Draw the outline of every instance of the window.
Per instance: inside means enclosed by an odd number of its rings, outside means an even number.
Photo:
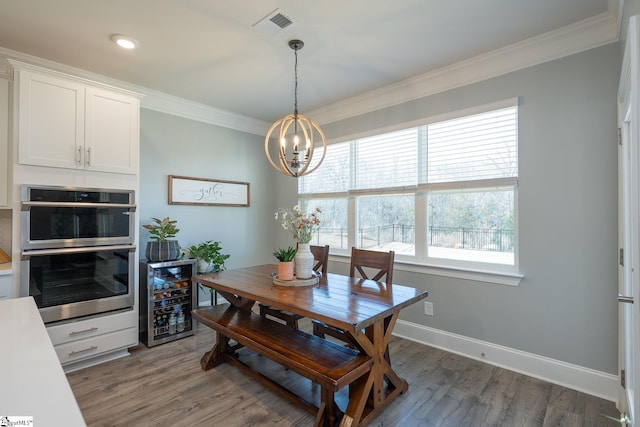
[[[516,267],[517,239],[516,233],[517,203],[517,99],[477,109],[472,113],[461,114],[422,125],[364,137],[330,145],[323,165],[314,173],[300,178],[298,191],[301,204],[308,210],[317,207],[322,209],[322,224],[314,240],[315,244],[330,244],[332,252],[348,251],[351,246],[377,250],[395,250],[396,259],[431,265],[485,268],[489,264],[498,269],[512,270]]]

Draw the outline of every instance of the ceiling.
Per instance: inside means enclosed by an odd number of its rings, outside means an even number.
[[[611,8],[612,0],[333,0],[54,0],[5,0],[0,3],[0,47],[63,64],[251,118],[270,122],[293,111],[294,52],[287,46],[290,39],[300,39],[306,44],[298,55],[298,102],[300,111],[305,113],[411,78],[607,13],[618,15]],[[277,9],[294,23],[274,34],[269,34],[254,28],[254,24]],[[120,48],[109,39],[114,34],[124,34],[137,40],[140,46],[131,52]]]

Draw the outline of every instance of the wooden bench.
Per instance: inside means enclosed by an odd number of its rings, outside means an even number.
[[[334,400],[334,393],[346,386],[353,383],[371,370],[373,362],[372,358],[354,350],[266,318],[247,310],[242,310],[228,304],[199,308],[192,311],[193,318],[218,332],[217,341],[213,349],[204,355],[201,361],[202,370],[207,370],[223,362],[231,363],[262,383],[281,394],[292,402],[316,415],[315,425],[334,425],[342,415]],[[321,389],[320,405],[316,406],[264,375],[254,370],[237,358],[236,348],[230,345],[229,339],[264,356],[320,385]]]

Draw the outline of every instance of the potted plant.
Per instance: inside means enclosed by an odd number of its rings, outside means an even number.
[[[176,235],[180,231],[176,226],[177,220],[171,220],[167,217],[163,219],[152,218],[153,224],[146,224],[142,226],[149,231],[151,241],[147,242],[146,250],[145,254],[148,261],[154,262],[174,260],[178,259],[180,255],[180,247],[177,240],[168,240]]]
[[[279,209],[275,214],[275,219],[280,221],[283,228],[291,232],[294,238],[298,242],[296,255],[294,260],[295,264],[296,277],[299,279],[306,279],[312,277],[313,273],[314,257],[310,250],[310,242],[314,233],[319,227],[321,222],[319,216],[321,210],[318,206],[310,213],[305,212],[301,206],[296,205],[291,209]]]
[[[278,266],[278,280],[292,280],[294,275],[294,263],[293,261],[297,251],[294,247],[290,246],[287,248],[280,248],[274,251],[273,254],[279,261]]]
[[[205,273],[221,271],[225,269],[225,260],[229,258],[231,255],[221,253],[222,248],[220,246],[220,242],[206,241],[205,242],[192,246],[188,249],[189,257],[198,259],[197,266],[197,273]]]

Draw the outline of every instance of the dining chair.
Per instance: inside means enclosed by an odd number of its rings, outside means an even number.
[[[284,310],[283,310],[263,304],[259,304],[260,314],[263,317],[270,316],[284,321],[289,326],[298,329],[299,325],[299,320],[304,317]],[[315,262],[313,270],[319,273],[323,276],[327,275],[328,266],[329,245],[320,246],[310,245],[310,250],[314,257]]]
[[[356,271],[363,280],[369,280],[378,282],[378,287],[377,292],[386,292],[392,283],[393,271],[395,252],[391,251],[385,252],[360,249],[352,247],[351,253],[350,270],[350,277],[356,277]],[[313,320],[313,334],[322,338],[329,335],[350,345],[356,344],[341,330],[337,329],[317,320]]]
[[[394,258],[395,254],[394,251],[385,252],[359,249],[352,246],[350,268],[350,277],[356,277],[355,273],[358,272],[361,278],[376,281],[380,281],[384,277],[383,283],[392,284]],[[374,271],[370,272],[372,268]]]

